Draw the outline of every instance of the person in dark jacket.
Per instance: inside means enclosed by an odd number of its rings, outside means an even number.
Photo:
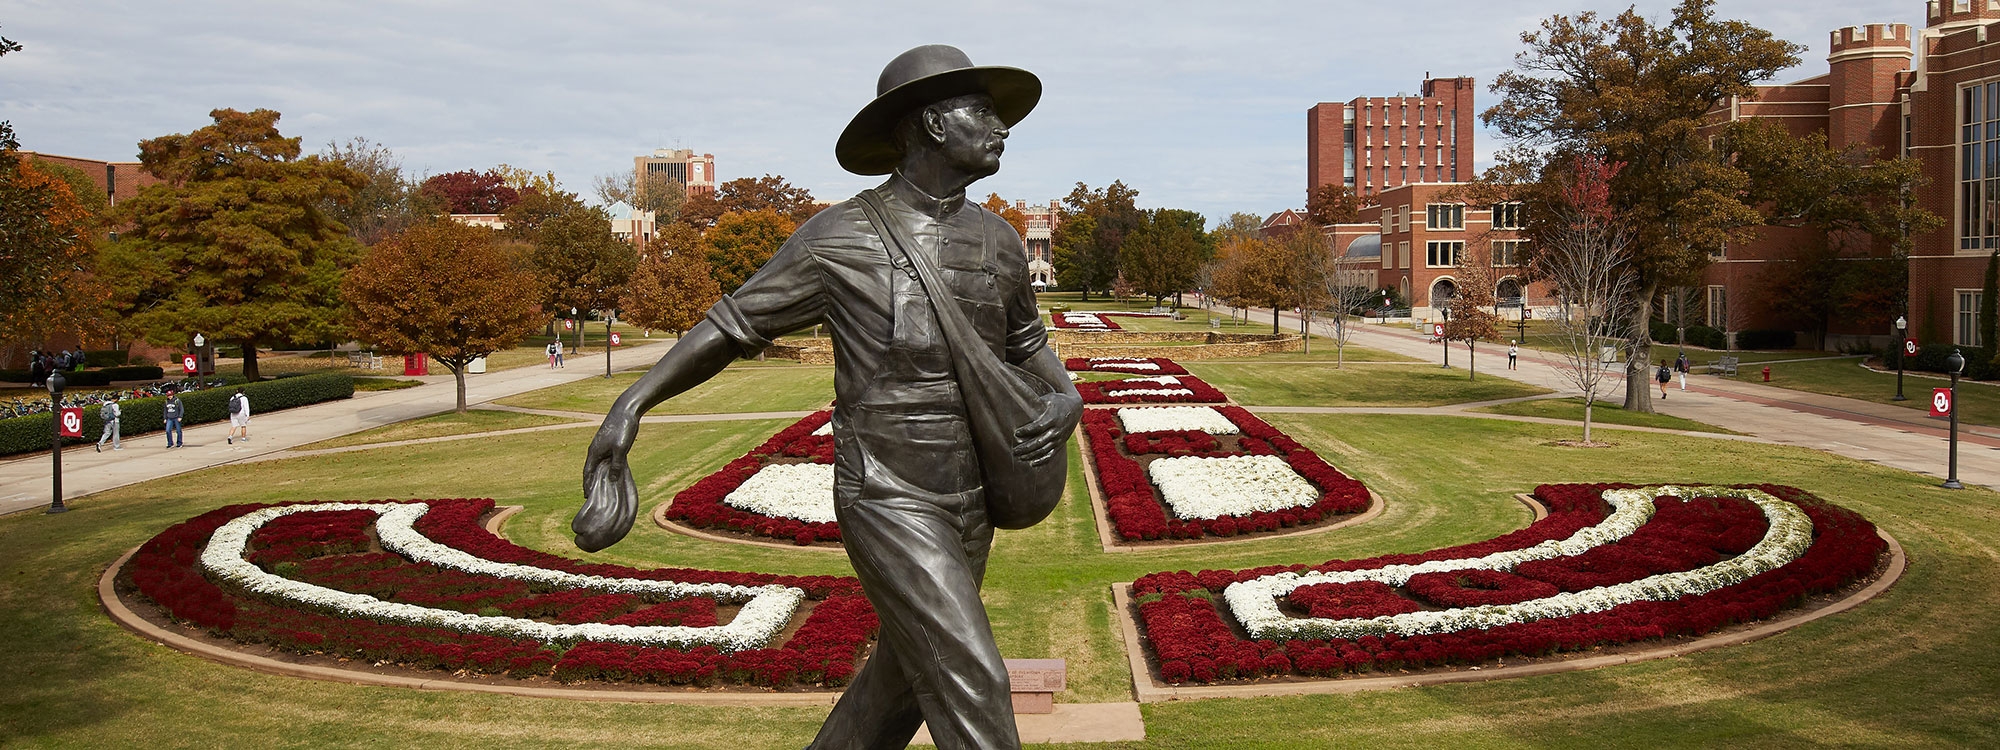
[[[163,415],[168,448],[184,447],[184,439],[182,423],[184,408],[177,391],[169,391],[167,398],[163,406]]]

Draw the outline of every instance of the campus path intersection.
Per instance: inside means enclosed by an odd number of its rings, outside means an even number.
[[[124,436],[122,452],[107,448],[99,454],[90,444],[65,448],[63,456],[63,493],[65,502],[115,488],[220,465],[258,459],[296,447],[389,424],[451,411],[456,405],[455,379],[447,375],[426,377],[424,385],[393,391],[358,392],[353,398],[265,413],[252,412],[249,441],[226,442],[227,421],[189,427],[184,431],[186,448],[167,450],[163,432]],[[605,375],[603,351],[569,355],[562,370],[537,365],[467,376],[467,405],[471,406],[543,388]],[[0,461],[0,515],[47,508],[52,498],[52,458],[44,451]],[[617,371],[649,367],[671,348],[671,341],[656,341],[620,348],[613,354],[612,367]]]
[[[1847,457],[1938,477],[1946,477],[1948,444],[1946,425],[1914,409],[1773,387],[1690,372],[1687,392],[1672,383],[1669,398],[1652,400],[1655,410],[1663,414],[1704,422],[1775,443],[1813,448]],[[1517,371],[1505,369],[1505,346],[1481,343],[1476,361],[1478,377],[1502,377],[1572,395],[1580,395],[1556,368],[1568,366],[1559,354],[1523,348]],[[1962,482],[2000,489],[2000,428],[1960,425],[1958,475]],[[1393,352],[1439,365],[1444,360],[1443,345],[1430,342],[1428,336],[1404,326],[1365,324],[1356,327],[1348,343]],[[1623,401],[1622,370],[1607,377],[1602,401]],[[1462,344],[1452,344],[1452,368],[1463,369],[1468,353]],[[1297,331],[1301,323],[1297,315],[1285,313],[1280,316],[1283,330]],[[1315,333],[1330,337],[1330,326],[1315,321]],[[1270,315],[1270,310],[1252,310],[1253,318]],[[1909,391],[1924,393],[1921,385]]]

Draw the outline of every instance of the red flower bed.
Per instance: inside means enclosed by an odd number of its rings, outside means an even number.
[[[833,464],[834,447],[831,435],[811,435],[831,420],[831,411],[821,411],[807,417],[781,431],[756,448],[677,494],[666,511],[666,518],[697,528],[725,530],[787,541],[803,546],[819,542],[839,543],[842,539],[836,522],[810,522],[755,513],[730,506],[723,500],[768,464],[779,458],[808,458],[814,463]]]
[[[231,505],[175,525],[143,545],[125,568],[138,592],[178,621],[237,641],[374,662],[393,662],[412,668],[581,679],[635,680],[679,684],[842,685],[850,678],[878,624],[855,579],[829,576],[794,576],[681,569],[640,569],[578,561],[513,545],[480,527],[478,520],[494,507],[490,499],[425,500],[432,508],[414,527],[428,538],[482,558],[588,575],[748,586],[775,584],[804,589],[813,608],[790,638],[777,647],[722,653],[708,646],[684,651],[586,642],[570,645],[468,634],[445,629],[395,625],[305,609],[216,584],[199,569],[197,559],[209,537],[224,523],[267,505]],[[276,519],[251,536],[250,553],[266,571],[301,581],[400,602],[473,613],[542,618],[552,621],[705,627],[718,624],[717,602],[702,597],[648,603],[638,596],[572,589],[555,589],[414,563],[395,554],[352,549],[360,515],[375,516],[371,511],[302,512]],[[293,544],[319,535],[339,544]],[[294,550],[289,558],[271,552],[281,548]]]
[[[1367,508],[1372,500],[1366,487],[1326,463],[1321,457],[1240,407],[1218,407],[1241,431],[1235,448],[1224,448],[1217,437],[1190,431],[1125,434],[1114,410],[1086,410],[1082,422],[1088,451],[1096,471],[1108,515],[1118,536],[1126,542],[1182,539],[1264,533],[1321,522],[1330,516],[1357,513]],[[1152,455],[1213,457],[1247,455],[1276,455],[1284,458],[1289,466],[1322,493],[1320,501],[1302,507],[1206,519],[1173,519],[1136,456]]]
[[[1176,376],[1180,380],[1180,385],[1165,385],[1154,383],[1132,383],[1128,381],[1110,381],[1080,382],[1075,384],[1085,404],[1161,404],[1184,403],[1222,403],[1227,400],[1223,393],[1198,378],[1191,376]],[[1170,389],[1188,389],[1192,394],[1165,395],[1145,393],[1128,393],[1124,391]]]
[[[1373,580],[1349,583],[1321,584],[1301,587],[1292,591],[1287,598],[1289,604],[1315,618],[1368,618],[1412,612],[1421,609],[1417,603],[1398,595],[1393,587]]]
[[[1101,322],[1102,326],[1088,326],[1070,322],[1065,319],[1066,314],[1051,312],[1051,326],[1060,329],[1095,330],[1118,330],[1122,328],[1115,322],[1110,320],[1108,315],[1099,313],[1067,313],[1075,315],[1088,315]]]
[[[1169,359],[1161,358],[1109,358],[1114,361],[1093,363],[1091,358],[1070,358],[1065,360],[1066,370],[1081,372],[1109,372],[1144,376],[1187,375],[1185,368]],[[1115,364],[1151,364],[1157,366],[1158,370],[1142,370],[1114,367]]]
[[[1254,641],[1242,636],[1218,600],[1226,585],[1283,571],[1348,570],[1486,555],[1562,538],[1603,519],[1608,510],[1597,496],[1604,490],[1632,485],[1542,485],[1534,494],[1551,507],[1551,515],[1518,532],[1482,542],[1424,553],[1236,571],[1164,572],[1142,576],[1134,585],[1139,620],[1160,663],[1160,678],[1169,682],[1214,682],[1277,675],[1328,676],[1371,670],[1418,669],[1453,664],[1476,664],[1511,655],[1537,656],[1671,636],[1698,636],[1730,624],[1765,619],[1810,597],[1839,589],[1872,572],[1887,546],[1866,519],[1795,488],[1771,485],[1749,485],[1800,507],[1814,523],[1814,542],[1803,555],[1789,563],[1725,588],[1673,601],[1628,603],[1602,612],[1433,635]],[[1603,567],[1624,566],[1626,574],[1642,577],[1667,561],[1686,569],[1720,556],[1741,553],[1765,533],[1760,512],[1754,525],[1744,519],[1745,502],[1719,498],[1662,498],[1653,519],[1630,537],[1600,549],[1633,548],[1603,557]],[[1461,571],[1413,576],[1406,590],[1446,606],[1513,601],[1527,591],[1549,592],[1558,586],[1524,572],[1511,576]],[[1288,600],[1296,607],[1329,601],[1331,585],[1296,589]]]
[[[1516,603],[1549,597],[1559,593],[1557,587],[1548,583],[1501,571],[1485,570],[1464,570],[1421,574],[1411,577],[1405,587],[1411,594],[1438,606],[1454,608]]]

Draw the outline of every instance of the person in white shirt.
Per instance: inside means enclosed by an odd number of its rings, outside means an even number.
[[[225,441],[232,444],[238,439],[248,442],[248,427],[251,410],[249,399],[240,386],[229,399],[228,404],[229,417],[231,426]]]

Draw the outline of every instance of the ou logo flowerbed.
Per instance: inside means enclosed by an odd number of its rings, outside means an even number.
[[[430,501],[231,506],[176,525],[143,545],[123,569],[128,589],[174,620],[223,638],[302,652],[478,673],[681,684],[838,685],[849,679],[877,623],[855,579],[681,570],[641,570],[575,561],[511,545],[477,525],[493,507],[491,500],[434,500]]]
[[[834,453],[830,411],[821,411],[803,418],[724,467],[677,494],[659,516],[663,520],[694,528],[805,545],[837,547],[842,537],[833,516],[832,472]]]
[[[1552,512],[1523,531],[1475,544],[1426,553],[1243,571],[1162,572],[1144,576],[1133,584],[1137,625],[1150,643],[1156,677],[1168,683],[1237,681],[1277,675],[1334,676],[1352,672],[1479,664],[1510,656],[1541,656],[1602,646],[1705,634],[1727,625],[1759,620],[1870,576],[1888,544],[1865,519],[1794,488],[1768,485],[1739,487],[1594,485],[1543,485],[1534,493]]]

